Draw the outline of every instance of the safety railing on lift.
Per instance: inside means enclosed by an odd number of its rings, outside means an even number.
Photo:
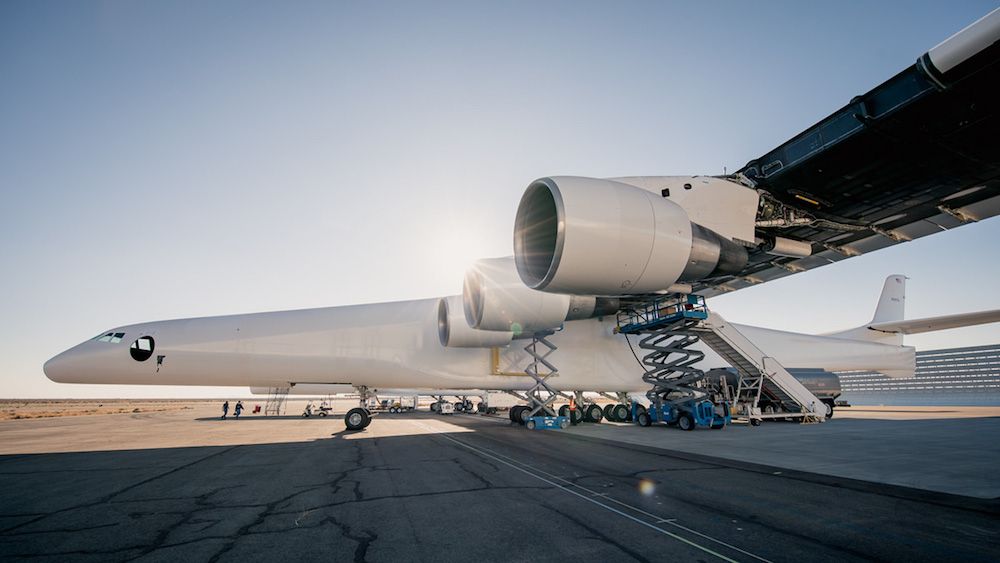
[[[655,298],[648,302],[638,306],[620,311],[617,316],[617,322],[616,333],[633,334],[653,330],[686,318],[705,319],[709,316],[704,297],[697,295],[684,295],[672,294]]]

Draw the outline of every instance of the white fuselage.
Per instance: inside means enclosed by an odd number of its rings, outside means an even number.
[[[413,301],[162,321],[125,326],[108,332],[124,334],[118,343],[90,340],[61,353],[45,364],[45,374],[55,382],[78,383],[236,386],[272,387],[298,383],[336,383],[373,387],[521,390],[532,387],[533,380],[523,375],[498,375],[491,349],[442,347],[438,334],[438,298]],[[560,370],[549,382],[554,388],[569,391],[644,391],[649,387],[640,379],[643,371],[622,335],[613,334],[614,318],[571,321],[549,339],[560,348],[549,358]],[[905,371],[914,369],[914,348],[839,338],[792,333],[736,324],[742,333],[788,368],[819,368],[829,370]],[[128,347],[141,336],[153,337],[154,353],[144,361],[133,360]],[[708,350],[700,368],[725,367],[726,363]],[[505,355],[514,354],[529,341],[514,340]]]

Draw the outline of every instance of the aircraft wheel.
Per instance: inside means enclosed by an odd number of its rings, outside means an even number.
[[[561,405],[558,410],[558,416],[568,416],[569,410],[569,409],[568,405]]]
[[[651,424],[651,418],[647,412],[640,412],[637,416],[637,422],[639,426],[645,427],[649,427]]]
[[[756,418],[751,418],[750,421],[751,426],[760,426],[762,423],[762,419]]]
[[[693,417],[688,413],[681,413],[677,420],[677,424],[680,429],[686,431],[690,431],[695,429],[695,423]]]
[[[600,406],[595,404],[589,404],[585,410],[586,414],[585,419],[589,419],[590,422],[599,423],[603,420],[603,414],[602,410]]]
[[[366,410],[361,408],[353,408],[345,415],[344,419],[347,430],[356,431],[361,430],[368,426],[371,420],[370,416]]]
[[[437,412],[439,409],[439,404],[436,402],[430,404],[430,408],[431,412]]]
[[[477,412],[482,414],[486,414],[488,408],[485,403],[481,402],[479,402],[476,407]]]
[[[614,415],[613,409],[615,405],[611,404],[607,404],[602,409],[602,413],[604,418],[614,422],[618,421]]]
[[[612,420],[616,420],[622,422],[627,422],[630,415],[630,409],[626,406],[622,404],[618,404],[613,406],[612,411],[613,416]]]
[[[509,414],[511,422],[512,421],[520,424],[524,423],[521,417],[522,412],[526,407],[522,405],[516,405],[510,409]]]
[[[573,424],[577,424],[583,421],[584,418],[583,413],[580,409],[569,410],[571,422]]]
[[[535,418],[529,418],[525,423],[526,428],[530,430],[534,430],[536,427],[536,423],[534,419]]]
[[[834,413],[834,408],[835,404],[833,400],[823,399],[822,401],[826,408],[826,418],[829,419],[833,417]]]

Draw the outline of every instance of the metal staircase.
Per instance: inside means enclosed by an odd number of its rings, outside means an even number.
[[[826,412],[825,405],[782,366],[779,361],[765,353],[716,312],[709,312],[708,317],[692,330],[700,335],[705,343],[737,370],[740,376],[735,398],[737,408],[735,414],[740,418],[798,418],[811,422],[824,422]],[[781,403],[786,412],[765,414],[757,409],[762,391],[766,392]]]
[[[290,388],[288,387],[275,387],[269,389],[268,399],[265,405],[264,412],[264,416],[280,416],[283,414],[286,401]]]

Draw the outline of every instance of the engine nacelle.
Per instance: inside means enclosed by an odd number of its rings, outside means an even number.
[[[457,295],[443,298],[439,301],[438,312],[438,332],[441,345],[448,347],[473,348],[486,348],[507,346],[513,338],[513,333],[509,331],[501,331],[481,330],[470,327],[466,320],[463,308],[462,297]]]
[[[516,270],[513,257],[480,260],[466,272],[463,291],[464,310],[468,324],[474,328],[489,331],[513,331],[514,337],[542,330],[558,328],[566,321],[616,313],[618,306],[617,300],[598,299],[592,296],[578,296],[543,292],[525,287]]]
[[[659,194],[617,181],[578,177],[550,177],[537,180],[528,187],[520,202],[515,221],[514,246],[516,267],[522,281],[531,289],[579,295],[628,295],[661,291],[679,281],[693,281],[739,272],[747,263],[747,249],[712,230],[692,222],[683,208]]]

